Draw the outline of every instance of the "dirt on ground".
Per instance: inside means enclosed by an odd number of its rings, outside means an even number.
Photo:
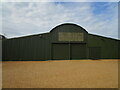
[[[118,60],[63,60],[61,61],[8,61],[2,62],[2,87],[5,88],[118,88]]]

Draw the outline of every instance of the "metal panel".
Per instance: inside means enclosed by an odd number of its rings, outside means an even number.
[[[48,34],[44,34],[44,35],[41,36],[43,37],[39,37],[39,35],[34,36],[30,36],[18,38],[16,38],[5,40],[6,41],[2,44],[4,45],[3,50],[4,51],[3,54],[3,59],[6,60],[43,60],[50,59],[49,56],[50,58],[49,51],[50,53],[49,46],[50,48],[50,44],[49,40],[50,41],[48,37]]]
[[[71,59],[85,59],[86,57],[86,44],[71,44]]]
[[[52,47],[52,59],[69,59],[69,44],[53,44]]]
[[[101,55],[101,48],[99,47],[90,47],[89,50],[89,55],[90,59],[100,59]]]
[[[79,58],[83,58],[85,57],[83,53],[87,53],[87,57],[94,58],[99,58],[97,57],[110,59],[114,58],[118,58],[118,44],[120,41],[120,40],[111,39],[109,38],[103,37],[96,35],[88,34],[88,32],[86,30],[79,26],[74,24],[62,24],[64,25],[60,25],[51,30],[51,32],[49,33],[34,35],[18,38],[9,39],[5,39],[2,44],[2,50],[3,55],[2,55],[3,60],[42,60],[53,59],[53,49],[54,51],[54,55],[57,56],[58,54],[58,59],[62,59],[61,57],[64,59],[70,59],[70,57],[75,59]],[[64,41],[59,40],[59,33],[61,33],[62,32],[66,33],[70,33],[69,36],[71,36],[71,33],[83,33],[84,35],[82,36],[84,40],[76,41],[78,40],[72,37],[76,36],[75,34],[70,37],[70,40],[62,40]],[[87,48],[87,51],[85,49],[87,45],[87,47],[101,47],[101,49],[97,49],[97,48],[95,50]],[[56,45],[52,47],[52,43],[65,43],[67,44],[62,44]],[[86,43],[86,46],[82,45],[81,43]],[[64,39],[65,39],[65,37],[61,38]],[[77,43],[75,44],[71,44],[73,43]],[[87,52],[88,50],[90,52]],[[59,56],[60,54],[61,56]],[[81,38],[81,35],[80,36]],[[61,48],[58,48],[59,47]],[[55,49],[56,48],[58,49]]]
[[[101,47],[100,53],[101,52],[100,58],[103,59],[114,59],[119,58],[118,55],[118,42],[120,42],[120,40],[118,40],[114,39],[101,36],[90,34],[88,34],[88,47]]]
[[[86,30],[77,25],[73,24],[62,24],[64,25],[57,26],[57,27],[52,29],[50,33],[51,35],[51,41],[52,43],[56,43],[63,42],[61,43],[69,42],[73,42],[73,43],[77,42],[82,43],[86,43],[87,41],[87,36],[88,34]]]
[[[79,32],[59,32],[59,36],[57,37],[59,37],[59,41],[84,41],[84,34]]]

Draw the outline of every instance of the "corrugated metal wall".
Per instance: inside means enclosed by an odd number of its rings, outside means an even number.
[[[89,34],[88,37],[88,46],[89,48],[94,47],[92,48],[97,47],[101,48],[100,49],[101,55],[100,55],[102,59],[110,59],[119,58],[118,53],[118,44],[120,41],[118,40],[107,38],[95,35]],[[90,56],[90,53],[89,54]]]
[[[74,24],[63,24],[61,25],[56,27],[52,29],[50,33],[51,33],[51,42],[54,43],[69,43],[67,42],[74,43],[86,43],[87,41],[87,34],[88,34],[86,30],[79,26]],[[76,33],[84,33],[83,37],[84,36],[83,38],[85,39],[81,41],[81,40],[76,41],[74,38],[75,41],[71,40],[73,41],[70,40],[68,41],[62,41],[59,39],[59,35],[61,32],[64,33],[70,33],[68,34],[73,33],[71,34]],[[78,38],[80,37],[78,36],[77,36]]]
[[[67,59],[67,58],[61,58],[64,57],[68,57],[69,60],[70,59],[88,59],[92,57],[99,56],[101,56],[98,58],[110,58],[110,59],[114,58],[118,58],[118,42],[120,42],[120,41],[113,39],[111,39],[95,35],[89,34],[83,28],[78,26],[74,24],[63,24],[52,29],[50,33],[41,34],[24,37],[11,39],[5,40],[3,42],[3,60],[41,60],[58,59]],[[70,41],[68,37],[68,41],[64,41],[63,37],[61,42],[61,40],[59,40],[59,34],[60,32],[69,33],[83,33],[84,38],[81,42],[81,40],[76,41],[77,40],[76,37]],[[66,45],[68,49],[69,50],[65,51],[69,53],[65,55],[69,55],[70,56],[65,56],[59,53],[62,52],[66,52],[64,51],[66,50],[62,48],[61,47],[62,51],[58,50],[57,49],[62,46],[59,45],[63,45],[64,48]],[[100,48],[93,51],[95,52],[91,52],[90,49],[91,48],[96,48],[94,47],[98,47]],[[91,54],[96,52],[100,52],[100,55],[96,54]],[[73,36],[69,38],[73,38],[75,36]],[[85,49],[85,53],[83,55],[83,53]],[[83,56],[85,56],[86,57],[81,57]],[[78,49],[75,48],[77,47]],[[82,48],[82,52],[81,50]],[[78,57],[79,55],[80,57]],[[72,52],[73,51],[75,52]],[[59,54],[61,55],[58,55]]]
[[[83,48],[84,46],[86,47],[84,49],[86,53],[87,42],[87,36],[88,34],[86,30],[79,26],[74,24],[63,24],[61,25],[56,27],[52,29],[51,33],[50,31],[51,37],[51,43],[52,47],[51,52],[51,57],[52,55],[51,59],[83,59],[87,58],[87,56],[85,52],[84,54],[80,49],[76,49],[75,46],[76,43],[78,48]],[[78,52],[80,56],[78,58],[78,54],[77,54]],[[74,52],[75,54],[72,53]],[[82,47],[81,45],[82,43]],[[73,49],[74,47],[74,51]],[[62,49],[59,49],[60,48]],[[77,57],[74,57],[75,56]],[[86,57],[83,57],[84,56]]]
[[[44,60],[49,58],[48,52],[50,44],[49,42],[49,38],[48,34],[44,34],[44,36],[43,34],[41,38],[39,35],[26,37],[12,39],[6,40],[3,42],[3,59],[6,60]]]

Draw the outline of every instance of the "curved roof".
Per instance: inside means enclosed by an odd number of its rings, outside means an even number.
[[[72,23],[66,23],[58,25],[57,26],[53,28],[50,32],[51,32],[57,28],[58,28],[65,25],[70,25],[81,28],[83,30],[88,33],[84,28],[76,24]]]
[[[2,35],[0,35],[0,39],[6,39],[6,37]]]

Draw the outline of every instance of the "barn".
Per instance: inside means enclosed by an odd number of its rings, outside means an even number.
[[[53,28],[49,33],[45,33],[27,36],[16,38],[8,39],[4,39],[2,43],[3,45],[2,49],[3,49],[2,53],[3,55],[2,60],[4,61],[8,60],[9,61],[13,60],[15,61],[17,60],[22,61],[41,60],[73,60],[92,59],[117,59],[119,58],[118,51],[118,44],[120,41],[116,39],[100,36],[88,33],[85,29],[80,26],[76,24],[70,23],[64,23]]]

